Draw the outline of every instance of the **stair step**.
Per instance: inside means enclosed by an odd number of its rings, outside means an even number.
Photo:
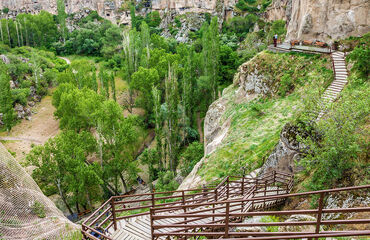
[[[344,86],[336,85],[332,85],[326,89],[329,90],[333,90],[342,91],[344,88]]]
[[[345,85],[349,82],[345,79],[336,79],[331,83],[334,84],[340,84]]]

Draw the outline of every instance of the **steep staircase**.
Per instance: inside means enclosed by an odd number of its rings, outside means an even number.
[[[334,75],[334,80],[331,84],[325,91],[322,96],[320,103],[320,109],[314,113],[317,121],[318,121],[326,114],[328,105],[333,102],[337,99],[347,83],[348,74],[346,66],[345,57],[345,53],[338,51],[333,51],[329,48],[325,48],[302,46],[292,46],[288,43],[278,44],[277,48],[271,45],[267,48],[273,52],[287,53],[292,52],[302,53],[319,54],[330,54],[332,59]]]
[[[336,52],[331,53],[331,56],[333,64],[334,76],[334,80],[331,84],[325,91],[322,97],[322,108],[318,115],[317,120],[317,121],[321,119],[325,114],[327,110],[326,111],[326,106],[331,103],[335,101],[339,96],[341,92],[344,88],[348,81],[347,82],[348,73],[346,68],[345,55],[343,52],[336,51]]]

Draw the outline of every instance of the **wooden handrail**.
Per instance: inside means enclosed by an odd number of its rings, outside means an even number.
[[[223,208],[216,206],[221,202],[228,201],[231,197],[240,196],[242,200],[244,196],[248,198],[259,188],[249,187],[257,182],[268,184],[280,183],[287,184],[290,175],[274,171],[266,174],[257,180],[249,177],[231,176],[225,177],[216,187],[210,188],[203,188],[152,193],[115,196],[112,197],[93,213],[82,225],[83,226],[82,233],[85,235],[91,235],[91,233],[99,233],[98,229],[93,230],[96,223],[98,228],[106,226],[105,231],[112,227],[116,230],[118,221],[135,217],[140,216],[148,215],[152,212],[154,214],[168,210],[173,211],[177,209],[183,209],[189,214],[196,212],[191,210],[195,208],[200,204],[213,205],[212,211]],[[244,207],[248,205],[248,200],[241,203],[230,202],[230,206],[240,206],[237,210],[242,211]],[[143,210],[144,212],[140,213],[136,213],[126,216],[119,215],[124,212],[134,211],[135,210]],[[235,212],[235,207],[230,212],[230,214]],[[168,199],[170,202],[161,203],[160,201],[167,201]],[[131,199],[138,196],[141,199]],[[194,220],[189,220],[185,223],[190,223]],[[138,203],[143,203],[143,205],[137,206]],[[129,205],[134,204],[134,206]]]
[[[224,209],[223,212],[214,213],[214,209],[210,208],[195,212],[188,212],[186,214],[177,214],[155,215],[157,209],[151,210],[152,227],[153,237],[167,236],[168,237],[194,237],[198,236],[213,237],[222,237],[224,238],[238,236],[262,236],[257,239],[270,239],[269,236],[279,236],[272,239],[292,239],[299,235],[305,238],[324,237],[328,234],[336,234],[336,236],[355,236],[370,235],[365,231],[349,232],[320,232],[321,226],[327,225],[352,224],[361,224],[370,223],[370,219],[336,220],[321,220],[322,213],[339,213],[370,212],[370,207],[363,207],[347,209],[324,209],[323,205],[324,199],[326,194],[345,191],[369,189],[370,185],[359,186],[333,189],[291,194],[284,194],[277,196],[271,196],[257,197],[249,199],[242,199],[213,202],[212,206],[222,205],[216,209]],[[240,212],[234,213],[230,211],[231,203],[238,207],[239,203],[243,207],[244,202],[254,202],[258,200],[265,202],[269,200],[285,199],[291,197],[296,197],[312,195],[316,195],[320,195],[318,208],[313,210],[270,211],[264,212]],[[317,214],[317,221],[289,222],[265,223],[230,223],[228,219],[252,216],[275,215],[295,215],[298,214]],[[305,225],[316,225],[315,232],[309,233],[248,233],[230,232],[228,227],[243,227],[266,226],[303,226]],[[188,223],[185,225],[180,223],[174,224],[159,225],[155,224],[155,220],[171,218],[177,219],[184,217],[201,219],[212,218],[220,218],[225,220],[220,224],[220,220],[211,222],[207,224],[194,224]],[[197,231],[186,232],[180,231],[185,228],[189,230],[202,228],[221,229],[225,230],[222,232],[195,232]],[[180,228],[180,230],[166,233],[155,232],[155,230],[166,228]],[[191,206],[196,207],[207,206],[207,204],[197,204]],[[289,181],[289,187],[294,178]],[[205,212],[213,212],[208,214]],[[281,236],[288,236],[282,238]]]

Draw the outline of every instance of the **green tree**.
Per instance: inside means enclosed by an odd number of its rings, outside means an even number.
[[[111,73],[110,78],[110,82],[111,90],[113,95],[113,99],[116,103],[117,102],[116,93],[115,77],[113,73]]]
[[[123,42],[123,46],[125,57],[124,66],[124,70],[126,73],[126,80],[130,86],[130,83],[132,78],[132,74],[136,72],[138,70],[140,62],[140,58],[142,50],[141,39],[140,41],[140,36],[136,30],[136,29],[131,30],[131,31],[124,33]],[[133,90],[129,89],[129,97],[128,101],[127,108],[129,112],[132,112],[132,110],[134,102],[133,98],[132,91]]]
[[[136,15],[135,10],[136,12],[134,4],[131,4],[130,7],[131,24],[131,26],[133,29],[136,28],[137,18],[136,20]]]
[[[57,9],[58,15],[57,15],[59,26],[60,24],[60,30],[62,38],[64,43],[66,42],[67,34],[68,30],[66,26],[66,19],[67,15],[65,11],[65,1],[63,0],[57,0]]]
[[[156,147],[158,156],[160,160],[159,163],[159,168],[161,171],[164,165],[165,167],[165,163],[166,162],[162,161],[164,158],[164,151],[162,141],[163,134],[162,136],[162,130],[163,120],[161,112],[161,101],[162,95],[161,97],[161,92],[157,87],[153,86],[152,88],[153,108],[155,124],[155,131]]]
[[[43,190],[51,184],[60,196],[71,214],[73,214],[71,205],[75,205],[78,212],[80,211],[80,205],[92,207],[94,202],[101,199],[99,192],[99,186],[102,182],[99,175],[99,167],[96,163],[90,164],[87,160],[87,156],[94,151],[96,142],[93,136],[87,132],[82,132],[78,134],[73,131],[67,131],[61,133],[56,137],[47,141],[44,146],[36,146],[27,157],[28,162],[37,167],[34,171],[32,175],[37,182],[42,186]]]
[[[8,76],[4,73],[0,73],[0,113],[2,113],[2,121],[6,130],[10,133],[11,128],[15,125],[15,116],[16,118],[15,112],[13,107],[13,103],[11,91],[10,86],[10,80]]]
[[[180,156],[180,158],[182,162],[182,166],[181,173],[183,176],[187,176],[192,170],[194,167],[201,159],[204,155],[204,147],[202,143],[198,142],[192,142],[194,143],[190,144]]]
[[[218,25],[218,21],[217,17],[213,17],[211,23],[208,27],[207,27],[202,39],[203,49],[203,57],[204,75],[207,76],[210,82],[211,90],[212,101],[216,100],[218,96],[218,83],[219,61],[220,57],[219,52],[219,38]]]
[[[153,100],[151,96],[151,90],[153,86],[155,87],[159,86],[160,82],[158,73],[156,69],[150,68],[152,69],[148,69],[141,67],[140,66],[139,70],[132,75],[132,79],[130,83],[130,88],[139,92],[139,96],[136,100],[137,105],[144,108],[147,112],[147,114],[151,114],[153,111]]]
[[[176,171],[177,158],[179,143],[179,138],[178,140],[179,132],[179,124],[178,126],[179,112],[178,106],[179,104],[179,100],[178,83],[177,78],[176,69],[169,67],[169,72],[165,82],[165,97],[167,110],[166,113],[166,134],[167,150],[166,148],[168,159],[168,163],[167,167],[172,171]]]
[[[142,49],[144,50],[143,54],[145,54],[142,61],[143,61],[143,66],[147,68],[149,68],[150,50],[150,34],[148,25],[143,20],[141,27],[141,37]]]
[[[120,179],[126,193],[128,190],[128,183],[132,183],[136,179],[138,171],[137,164],[135,160],[136,150],[133,146],[137,140],[136,127],[136,119],[132,117],[128,118],[123,118],[122,110],[118,104],[111,100],[107,100],[102,105],[94,114],[95,123],[99,139],[99,152],[102,162],[103,175],[106,181],[112,182],[116,191],[120,192],[119,189],[119,181]]]

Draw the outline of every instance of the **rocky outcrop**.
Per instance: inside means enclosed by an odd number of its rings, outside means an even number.
[[[191,12],[194,13],[219,13],[220,16],[231,16],[233,12],[233,7],[235,4],[236,0],[209,0],[205,1],[201,0],[152,0],[151,5],[145,6],[140,11],[138,14],[144,14],[149,11],[156,10],[162,12],[162,16],[165,12],[174,11],[179,15]],[[66,12],[69,14],[85,15],[91,10],[98,11],[99,15],[115,23],[124,24],[128,24],[130,21],[130,14],[127,7],[122,7],[128,4],[123,0],[65,0],[66,6]],[[57,13],[57,7],[56,0],[51,1],[49,0],[6,0],[4,1],[0,1],[0,9],[9,8],[9,16],[14,17],[20,13],[38,13],[42,10],[55,14]]]
[[[283,129],[280,135],[280,139],[278,143],[273,151],[267,159],[262,167],[261,174],[263,174],[272,170],[277,170],[288,173],[292,173],[298,170],[295,162],[299,160],[302,156],[302,152],[304,149],[303,145],[297,141],[297,136],[301,134],[299,128],[290,124],[286,124]]]
[[[331,0],[274,0],[266,14],[266,18],[271,21],[279,19],[283,19],[287,21],[287,33],[286,40],[319,40],[330,43],[338,39],[342,39],[351,36],[361,36],[370,31],[370,2],[366,0],[341,0],[343,1]]]
[[[292,5],[292,1],[294,0],[274,0],[270,6],[266,9],[265,18],[270,21],[281,20],[281,19],[289,22],[291,15]]]
[[[279,232],[315,232],[316,228],[316,226],[314,225],[307,225],[303,226],[283,226],[279,227]],[[316,218],[309,215],[292,215],[285,221],[286,223],[293,222],[312,221],[317,221]]]

